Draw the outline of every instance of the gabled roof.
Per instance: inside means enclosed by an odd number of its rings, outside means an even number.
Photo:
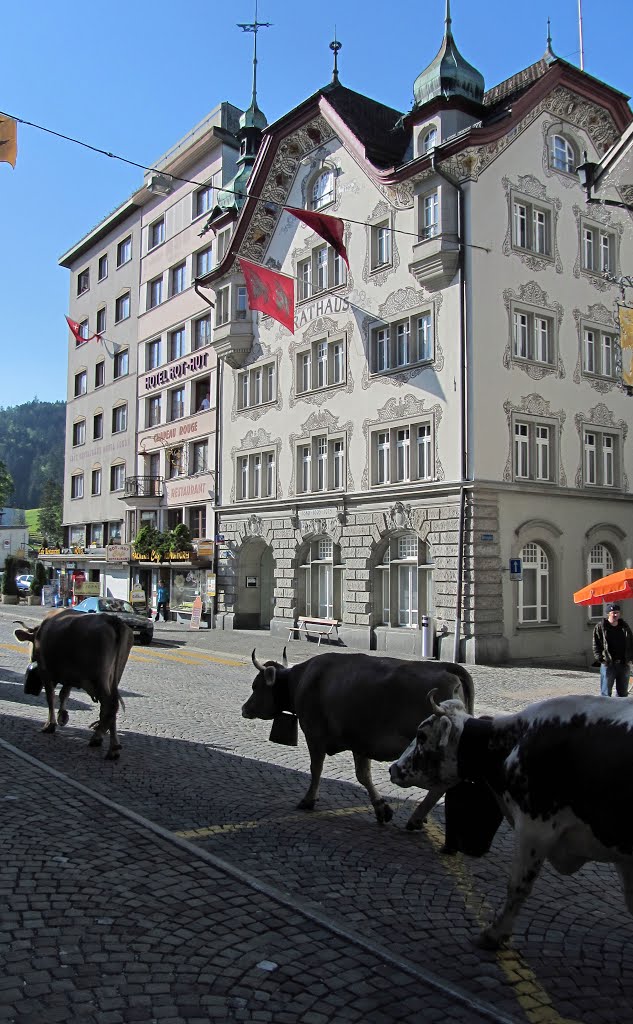
[[[376,167],[388,167],[401,162],[409,142],[410,134],[404,127],[402,113],[337,83],[323,88],[320,92],[350,129],[353,134],[364,146],[368,158]]]

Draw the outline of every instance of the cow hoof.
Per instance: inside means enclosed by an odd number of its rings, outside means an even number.
[[[389,805],[385,802],[382,802],[374,808],[377,820],[379,824],[385,824],[392,820],[393,816],[393,811]]]
[[[316,801],[314,800],[310,800],[304,797],[297,806],[297,809],[306,810],[314,810],[315,805]]]
[[[108,750],[105,759],[111,761],[118,761],[120,756],[119,752],[119,748],[112,750]]]
[[[406,824],[406,830],[411,832],[414,831],[421,831],[423,828],[425,823],[425,819],[418,820],[411,818]]]
[[[480,948],[486,950],[498,950],[504,943],[504,938],[498,938],[488,929],[483,930],[475,942],[475,944]]]
[[[42,728],[41,732],[45,734],[51,734],[55,732],[56,728],[56,723],[51,723],[46,725],[46,726]]]
[[[100,747],[103,742],[103,736],[94,735],[89,741],[89,747]]]
[[[69,720],[69,713],[65,710],[58,712],[57,723],[62,727],[66,726]]]

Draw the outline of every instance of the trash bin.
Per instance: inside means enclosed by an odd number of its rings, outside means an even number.
[[[423,658],[433,658],[434,654],[434,620],[430,615],[423,614],[420,621],[421,623],[422,645],[421,653]]]

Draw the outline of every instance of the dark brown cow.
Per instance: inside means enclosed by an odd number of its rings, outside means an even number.
[[[387,761],[399,756],[415,736],[419,722],[432,711],[428,693],[437,689],[447,699],[457,695],[471,714],[474,702],[474,686],[470,675],[461,665],[431,661],[412,661],[358,654],[322,654],[288,668],[284,649],[283,665],[275,662],[259,663],[253,650],[252,659],[258,674],[253,683],[253,692],[242,708],[243,718],[273,720],[286,711],[296,715],[307,742],[310,755],[311,785],[298,806],[302,809],[313,810],[317,798],[325,756],[348,750],[353,754],[357,779],[366,789],[379,823],[392,819],[392,809],[376,790],[371,777],[371,760]],[[446,786],[432,788],[407,822],[407,829],[420,828],[427,814],[446,791]]]
[[[48,614],[36,627],[29,629],[22,622],[14,634],[19,641],[32,643],[29,692],[37,681],[45,689],[49,714],[43,733],[54,733],[57,724],[64,726],[69,719],[65,704],[72,688],[82,689],[101,707],[98,719],[89,746],[100,746],[106,733],[111,735],[106,759],[116,760],[122,745],[117,741],[116,718],[121,699],[119,693],[119,683],[133,644],[133,630],[116,615],[102,614],[90,616],[69,608]],[[61,684],[58,715],[55,719],[54,700],[57,684]]]

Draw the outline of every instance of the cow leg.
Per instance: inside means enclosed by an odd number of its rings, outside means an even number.
[[[511,935],[513,924],[518,912],[529,894],[539,873],[545,858],[542,851],[538,849],[533,837],[518,830],[515,837],[515,845],[505,904],[501,912],[488,927],[481,932],[478,943],[482,948],[496,949]]]
[[[93,735],[88,744],[93,747],[101,746],[106,733],[110,732],[110,741],[106,759],[111,760],[118,759],[121,746],[118,742],[116,731],[117,700],[109,694],[101,698],[99,719],[95,725]]]
[[[633,914],[633,863],[618,863],[615,866],[621,881],[626,905],[630,913]]]
[[[409,831],[421,830],[428,814],[444,795],[446,791],[446,786],[437,786],[431,788],[424,799],[417,805],[406,824],[406,829]]]
[[[41,731],[44,733],[54,733],[56,729],[56,723],[54,703],[55,689],[55,684],[47,682],[45,685],[45,690],[48,709],[48,718],[46,726]]]
[[[378,792],[374,785],[371,774],[371,762],[369,758],[353,753],[356,777],[358,781],[366,790],[374,809],[377,821],[381,824],[389,822],[393,816],[393,812],[390,806]]]
[[[318,796],[320,782],[325,756],[325,752],[321,745],[311,741],[306,737],[310,754],[310,760],[311,782],[310,786],[304,797],[298,805],[298,809],[313,810]]]
[[[57,718],[57,723],[63,727],[68,723],[69,717],[68,713],[65,707],[65,703],[71,691],[71,687],[65,684],[61,688],[59,695],[59,708]]]

